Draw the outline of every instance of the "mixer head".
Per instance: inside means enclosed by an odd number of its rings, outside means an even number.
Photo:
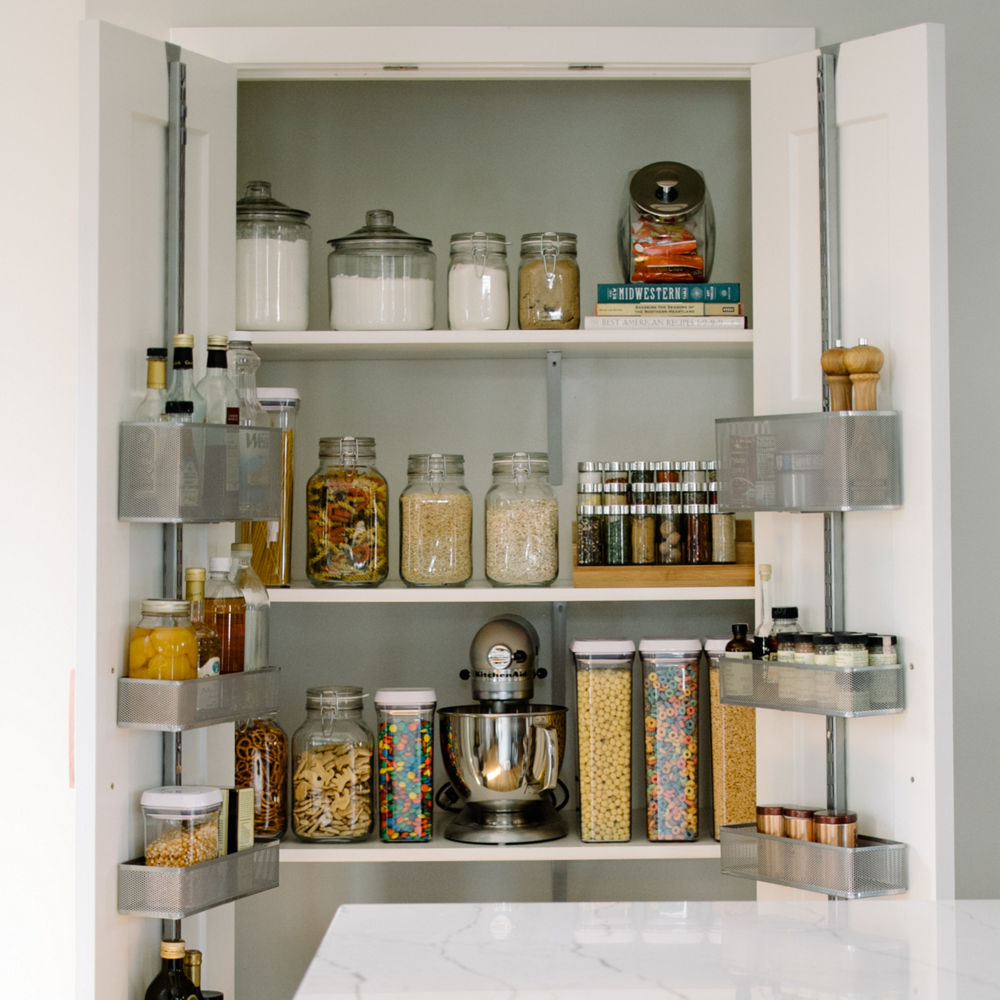
[[[530,701],[534,693],[535,661],[539,648],[538,633],[528,621],[516,615],[503,615],[491,619],[475,634],[470,649],[470,672],[472,697],[482,703],[510,705],[522,705]]]

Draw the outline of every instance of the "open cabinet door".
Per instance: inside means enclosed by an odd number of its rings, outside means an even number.
[[[855,512],[845,514],[845,622],[847,629],[897,634],[906,670],[906,712],[900,716],[855,720],[848,724],[848,806],[858,812],[862,833],[908,842],[910,893],[919,898],[950,898],[954,892],[950,576],[950,490],[943,28],[920,25],[843,44],[837,56],[836,103],[840,150],[841,337],[848,347],[865,338],[885,352],[878,406],[902,413],[903,507],[895,512]],[[801,412],[822,408],[820,304],[816,59],[807,54],[756,67],[752,73],[755,272],[754,380],[756,413]],[[764,712],[759,714],[758,797],[762,800],[822,802],[825,798],[825,731],[822,720]],[[757,559],[775,563],[774,604],[799,603],[806,629],[824,624],[821,515],[757,515]]]
[[[141,996],[158,965],[159,920],[120,917],[117,911],[117,865],[142,854],[142,827],[138,804],[141,789],[162,784],[162,736],[117,728],[117,687],[128,637],[142,598],[161,595],[162,531],[158,525],[130,525],[117,521],[118,422],[131,416],[145,385],[145,349],[164,343],[166,140],[168,113],[167,58],[164,43],[102,23],[83,22],[81,38],[81,276],[78,425],[80,463],[79,496],[77,719],[78,816],[77,847],[78,996]],[[235,70],[182,52],[187,71],[186,329],[196,335],[197,357],[203,357],[205,331],[233,328],[233,209],[235,185]],[[209,263],[214,288],[228,290],[219,296],[209,289]]]

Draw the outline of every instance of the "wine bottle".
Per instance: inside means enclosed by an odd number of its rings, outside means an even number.
[[[145,993],[145,1000],[204,1000],[202,992],[185,974],[183,966],[185,954],[185,941],[173,941],[163,940],[160,946],[160,954],[162,961],[161,970],[151,982]]]
[[[202,988],[201,979],[202,954],[200,950],[192,949],[185,952],[184,963],[184,971],[194,985],[200,989],[204,1000],[223,1000],[223,995],[220,991]]]
[[[205,400],[194,384],[193,354],[193,337],[189,334],[176,334],[173,339],[173,360],[171,381],[166,400],[191,401],[193,409],[193,423],[204,423],[206,418],[206,407]]]

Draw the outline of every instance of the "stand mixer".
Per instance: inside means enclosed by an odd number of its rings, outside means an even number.
[[[471,680],[471,695],[478,703],[439,709],[441,746],[445,768],[452,788],[466,803],[444,832],[447,839],[465,842],[505,844],[545,841],[566,836],[568,823],[558,814],[553,796],[565,747],[566,707],[531,704],[535,677],[545,677],[545,671],[534,666],[539,646],[537,633],[528,621],[513,614],[490,619],[476,634],[470,648],[470,668],[461,672],[460,677]]]

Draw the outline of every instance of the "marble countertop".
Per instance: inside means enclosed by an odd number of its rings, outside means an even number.
[[[756,1000],[775,998],[940,998],[1000,998],[1000,900],[929,902],[893,899],[829,901],[818,897],[815,902],[529,903],[344,905],[338,910],[295,996],[295,1000],[338,1000],[342,998],[468,998],[472,1000],[586,1000],[651,997]]]

